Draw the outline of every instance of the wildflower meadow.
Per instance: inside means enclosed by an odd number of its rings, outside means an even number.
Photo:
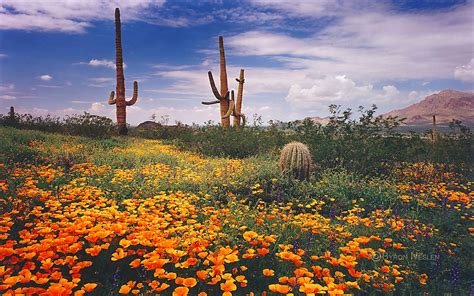
[[[271,153],[240,159],[209,157],[156,140],[133,138],[112,138],[103,140],[7,128],[0,128],[3,135],[0,169],[0,290],[2,295],[271,295],[377,295],[382,294],[407,295],[451,293],[466,296],[472,289],[472,212],[473,184],[457,166],[427,162],[402,162],[389,166],[389,177],[358,177],[345,170],[325,170],[305,181],[289,180],[279,172],[277,155]]]

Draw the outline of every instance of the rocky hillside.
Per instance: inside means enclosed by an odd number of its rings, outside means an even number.
[[[470,92],[464,92],[453,90],[444,90],[440,92],[426,97],[426,98],[419,102],[402,109],[392,111],[388,113],[384,114],[384,116],[394,116],[405,117],[407,125],[427,125],[431,124],[432,116],[436,115],[437,122],[441,124],[447,124],[453,119],[461,120],[464,125],[474,126],[474,93]]]

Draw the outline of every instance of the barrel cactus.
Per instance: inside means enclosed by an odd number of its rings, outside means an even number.
[[[281,152],[280,161],[280,168],[283,174],[295,179],[304,180],[308,178],[310,174],[312,165],[312,161],[310,151],[308,147],[304,144],[299,142],[290,142],[284,146]]]

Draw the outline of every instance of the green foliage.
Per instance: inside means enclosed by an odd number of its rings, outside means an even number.
[[[440,136],[437,144],[433,145],[429,139],[419,134],[405,134],[396,132],[396,128],[402,124],[404,120],[395,117],[383,118],[381,116],[375,117],[376,105],[369,109],[359,108],[360,118],[356,120],[351,119],[352,112],[349,108],[343,111],[339,106],[331,105],[330,109],[331,115],[329,124],[325,126],[315,124],[309,120],[289,126],[295,133],[294,138],[307,144],[312,152],[313,160],[321,169],[330,168],[343,168],[356,173],[373,175],[384,173],[385,164],[403,161],[433,161],[451,163],[462,163],[467,164],[472,163],[472,139],[471,134],[462,126],[462,133],[454,130],[449,134]]]
[[[188,149],[208,156],[225,157],[242,158],[262,154],[277,149],[285,144],[286,140],[283,132],[274,128],[264,129],[256,126],[250,127],[231,127],[225,128],[218,126],[206,126],[195,131],[192,137],[181,137],[175,140],[175,144],[182,148]]]
[[[310,148],[312,159],[316,166],[316,170],[335,169],[342,169],[362,175],[378,175],[387,173],[387,164],[405,161],[426,161],[448,163],[467,166],[472,165],[472,133],[458,121],[453,121],[450,125],[450,132],[439,135],[437,143],[433,146],[427,134],[417,133],[403,133],[397,130],[403,122],[400,118],[375,116],[376,106],[367,109],[360,107],[358,111],[361,116],[357,119],[351,119],[352,113],[350,109],[342,110],[340,106],[331,105],[330,110],[331,115],[329,124],[325,126],[307,120],[278,125],[273,123],[268,127],[261,126],[261,117],[255,116],[253,125],[227,128],[209,124],[202,127],[179,124],[175,126],[163,126],[152,130],[142,130],[132,129],[130,134],[135,137],[164,140],[181,148],[194,151],[206,156],[221,157],[243,158],[270,153],[279,153],[280,148],[288,142],[297,141],[304,143]],[[113,124],[110,119],[85,113],[83,115],[68,117],[62,120],[54,117],[36,117],[14,113],[13,119],[10,115],[0,116],[0,125],[51,132],[58,132],[70,135],[80,135],[99,138],[107,138],[115,133]]]
[[[99,138],[108,137],[112,134],[115,127],[112,120],[106,117],[93,115],[86,112],[82,115],[68,116],[62,122],[63,126],[62,127],[65,132],[72,135],[80,135]]]
[[[39,138],[35,132],[27,131],[22,132],[18,132],[18,130],[11,128],[0,128],[0,162],[5,163],[26,162],[33,161],[37,160],[38,156],[38,152],[30,147],[29,148],[29,143],[34,140]]]
[[[67,116],[66,118],[62,119],[48,115],[44,117],[40,116],[34,116],[30,114],[19,114],[15,113],[13,119],[11,115],[0,115],[0,126],[8,126],[23,129],[38,130],[48,132],[57,132],[72,135],[80,135],[89,137],[106,138],[113,134],[114,126],[113,121],[106,117],[94,115],[84,112],[84,114],[80,115]]]

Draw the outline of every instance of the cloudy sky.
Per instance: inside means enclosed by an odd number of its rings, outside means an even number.
[[[327,116],[329,104],[339,104],[348,107],[376,104],[381,112],[403,107],[418,101],[431,93],[445,89],[474,90],[474,5],[472,1],[446,0],[399,0],[393,1],[347,0],[231,0],[227,1],[161,0],[67,0],[0,0],[0,113],[5,114],[11,104],[21,113],[62,115],[87,112],[115,118],[115,107],[106,105],[108,94],[115,89],[114,7],[121,7],[126,86],[129,97],[134,79],[139,81],[139,98],[137,104],[127,109],[128,123],[135,124],[150,119],[151,115],[168,116],[171,123],[177,120],[188,123],[218,122],[218,105],[204,106],[199,101],[213,98],[206,75],[209,69],[218,77],[218,35],[223,34],[226,49],[230,87],[237,89],[236,79],[240,68],[244,68],[246,75],[243,110],[248,116],[259,113],[265,121],[272,119],[288,121],[311,116]]]

